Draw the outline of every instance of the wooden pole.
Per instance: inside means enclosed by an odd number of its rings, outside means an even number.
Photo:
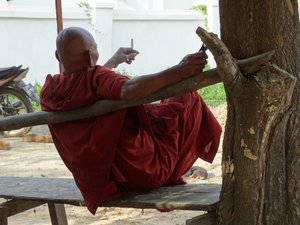
[[[61,0],[55,0],[56,12],[57,28],[57,33],[58,33],[63,29],[62,14],[62,9]]]
[[[218,74],[217,69],[213,69],[200,74],[202,75],[191,77],[166,87],[147,97],[135,100],[100,100],[91,105],[81,108],[67,111],[57,112],[46,112],[44,111],[6,117],[0,119],[0,131],[18,129],[24,127],[45,124],[55,124],[74,120],[94,117],[118,110],[155,101],[167,98],[189,92],[198,90],[199,89],[222,81]],[[269,52],[243,60],[238,60],[236,65],[242,65],[241,70],[247,72],[247,73],[259,70],[260,66],[266,62],[268,62],[274,53],[275,52]]]
[[[62,32],[63,26],[62,11],[62,7],[61,0],[55,0],[56,14],[57,28],[57,32],[58,34],[61,30]],[[60,73],[63,73],[64,69],[62,64],[59,64]]]

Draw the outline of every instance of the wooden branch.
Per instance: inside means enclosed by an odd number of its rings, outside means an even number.
[[[10,130],[17,129],[24,127],[45,124],[55,124],[74,120],[88,118],[106,114],[107,113],[122,109],[155,101],[167,98],[189,92],[197,90],[200,88],[208,86],[216,83],[221,82],[221,80],[218,75],[216,69],[207,71],[196,77],[192,77],[181,81],[177,83],[166,87],[162,89],[151,95],[141,99],[133,100],[100,100],[91,105],[85,107],[72,110],[65,111],[59,112],[48,112],[44,111],[6,117],[0,119],[0,131]]]
[[[213,33],[209,33],[204,29],[200,27],[199,26],[196,32],[211,52],[213,55],[217,64],[218,69],[218,73],[224,83],[229,85],[230,84],[234,81],[236,74],[240,73],[236,60],[234,59],[228,49],[224,44],[217,36],[217,35]]]
[[[217,64],[218,73],[222,80],[228,87],[233,86],[237,77],[241,72],[251,74],[257,73],[262,65],[270,60],[273,55],[274,55],[275,51],[270,51],[248,59],[241,60],[237,60],[233,58],[229,50],[219,38],[213,33],[209,33],[204,29],[199,26],[196,32],[211,52],[213,55]],[[249,64],[249,60],[252,62]]]
[[[24,127],[45,124],[54,124],[98,116],[118,110],[159,100],[165,99],[170,97],[197,90],[201,88],[221,82],[222,79],[229,80],[223,72],[221,78],[218,73],[220,73],[220,68],[207,71],[198,76],[192,77],[166,87],[147,97],[136,100],[100,100],[91,105],[82,108],[60,112],[47,112],[45,111],[7,117],[0,119],[0,131],[18,129]],[[242,70],[250,73],[259,71],[260,66],[269,60],[274,53],[272,52],[268,52],[257,56],[242,60],[235,60],[237,64],[242,66]],[[209,44],[209,34],[205,31],[200,31],[207,36],[203,40],[208,47],[212,49],[214,48],[212,44]]]

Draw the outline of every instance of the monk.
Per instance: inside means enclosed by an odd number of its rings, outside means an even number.
[[[72,173],[75,181],[83,196],[89,210],[94,214],[102,200],[122,191],[151,189],[166,185],[184,184],[182,176],[188,171],[199,157],[208,162],[212,162],[218,149],[221,131],[220,125],[196,91],[178,96],[172,97],[155,104],[146,104],[120,110],[96,117],[58,124],[48,125],[59,154],[67,167]],[[111,70],[121,63],[125,62],[130,64],[138,54],[136,50],[129,48],[120,48],[112,58],[107,61],[103,66],[97,65],[98,55],[97,46],[93,37],[89,32],[82,28],[76,27],[69,27],[58,33],[57,42],[56,58],[64,66],[64,72],[60,74],[47,76],[41,94],[41,102],[42,110],[49,111],[62,111],[82,107],[103,99],[137,99],[149,95],[166,86],[192,76],[202,76],[202,71],[206,63],[207,54],[199,52],[185,56],[178,64],[170,68],[154,74],[140,76],[130,79]]]

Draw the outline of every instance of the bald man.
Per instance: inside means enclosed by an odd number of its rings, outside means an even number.
[[[58,124],[49,126],[55,145],[64,163],[72,173],[75,181],[81,192],[89,210],[94,214],[102,200],[121,191],[138,190],[146,190],[166,185],[183,184],[182,177],[191,167],[199,157],[208,162],[212,162],[217,151],[221,132],[220,126],[196,91],[164,100],[157,104],[147,104],[120,110],[97,117]],[[206,62],[207,55],[203,53],[196,53],[188,55],[178,64],[166,70],[153,74],[139,76],[133,79],[117,74],[111,70],[123,62],[131,63],[139,53],[135,50],[130,48],[121,48],[102,66],[96,64],[99,56],[94,38],[88,31],[78,27],[69,27],[58,34],[56,57],[65,69],[64,73],[55,75],[48,75],[41,93],[41,102],[42,110],[51,111],[62,111],[85,106],[102,99],[136,99],[149,95],[166,86],[192,76],[200,76]]]

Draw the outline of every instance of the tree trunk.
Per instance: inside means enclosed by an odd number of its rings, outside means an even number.
[[[221,34],[222,40],[228,48],[234,58],[244,58],[274,49],[275,53],[272,63],[264,67],[256,76],[245,78],[240,74],[236,76],[233,84],[225,84],[226,88],[228,108],[228,117],[224,137],[222,166],[223,170],[223,183],[219,213],[219,224],[264,225],[300,225],[300,82],[300,30],[297,0],[287,0],[277,1],[273,0],[263,1],[259,0],[247,1],[243,0],[237,1],[219,0],[220,8]],[[294,88],[288,77],[288,73],[293,75],[297,80]]]

